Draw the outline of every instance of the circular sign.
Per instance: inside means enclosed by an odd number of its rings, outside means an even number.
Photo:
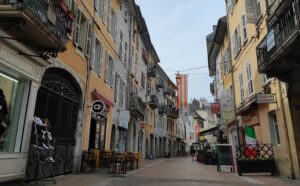
[[[104,102],[100,100],[95,100],[97,101],[94,101],[92,105],[92,109],[94,113],[99,114],[103,112],[105,108],[105,106]]]

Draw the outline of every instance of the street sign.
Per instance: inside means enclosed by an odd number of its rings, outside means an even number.
[[[94,101],[92,105],[92,109],[95,114],[102,114],[105,110],[105,104],[104,102],[100,100],[95,100],[97,101]]]
[[[220,112],[220,104],[218,103],[212,103],[211,106],[211,112],[214,114],[216,114]]]
[[[275,94],[267,94],[259,93],[261,94],[256,94],[256,103],[259,104],[265,104],[272,103],[276,103],[276,98]]]

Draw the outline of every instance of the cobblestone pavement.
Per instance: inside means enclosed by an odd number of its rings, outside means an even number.
[[[154,186],[206,186],[204,185],[213,186],[229,185],[238,186],[240,185],[247,186],[257,185],[292,186],[300,185],[300,181],[285,180],[278,177],[274,177],[267,175],[255,175],[239,176],[235,173],[221,173],[216,171],[216,166],[208,165],[204,165],[196,162],[192,162],[191,157],[187,157],[183,158],[177,158],[153,160],[145,160],[142,168],[130,172],[126,175],[122,177],[108,175],[103,171],[98,171],[97,173],[89,174],[70,175],[62,176],[56,178],[57,182],[56,186],[65,186],[69,185],[74,186],[145,186],[149,185]],[[51,185],[50,183],[45,185]]]

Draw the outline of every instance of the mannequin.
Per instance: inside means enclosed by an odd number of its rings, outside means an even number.
[[[4,134],[8,127],[9,123],[6,122],[7,117],[8,113],[7,105],[6,102],[4,93],[2,89],[0,89],[0,140],[4,135]]]

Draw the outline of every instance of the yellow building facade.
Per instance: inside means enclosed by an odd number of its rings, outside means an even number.
[[[284,104],[286,88],[284,84],[273,78],[268,79],[265,75],[258,73],[256,49],[258,45],[267,34],[266,15],[266,1],[254,1],[255,5],[251,4],[251,1],[226,1],[227,9],[228,30],[231,42],[231,55],[234,90],[234,94],[237,120],[239,128],[239,144],[247,144],[244,127],[249,127],[254,129],[256,136],[256,140],[258,144],[272,144],[274,150],[277,167],[280,175],[290,177],[294,177],[294,172],[292,156],[290,146],[293,142],[289,140],[287,130],[290,120],[289,111]],[[271,102],[262,102],[257,98],[262,94],[274,95]]]

